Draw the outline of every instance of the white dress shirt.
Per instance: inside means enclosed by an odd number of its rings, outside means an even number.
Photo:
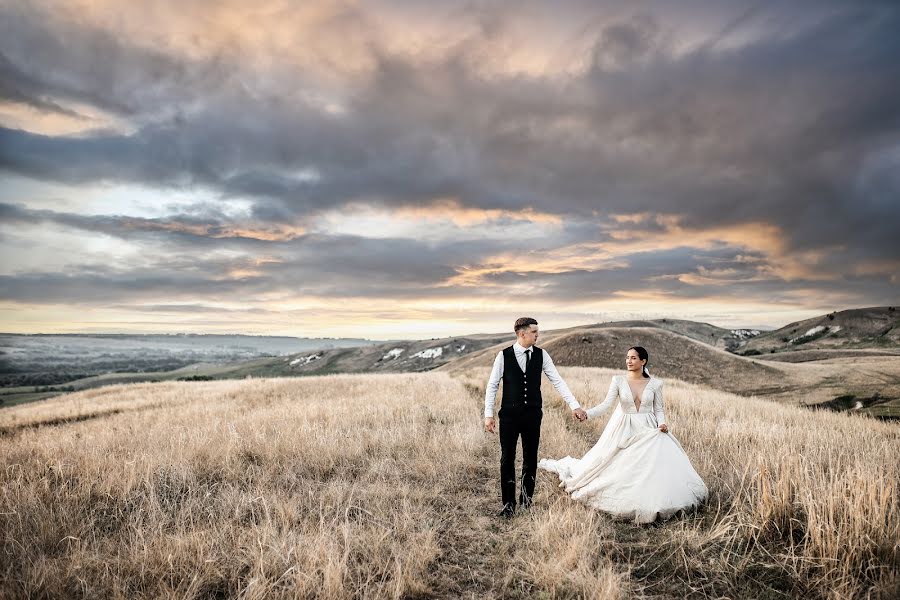
[[[579,409],[580,405],[558,372],[548,352],[542,348],[543,359],[542,364],[542,371],[572,410]],[[493,417],[496,397],[503,374],[504,368],[504,360],[503,351],[500,351],[496,357],[491,375],[486,388],[485,401],[485,418]],[[517,342],[513,346],[514,353],[520,367],[524,373],[526,365],[526,349]]]

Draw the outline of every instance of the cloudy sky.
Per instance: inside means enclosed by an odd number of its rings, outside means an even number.
[[[635,317],[689,318],[727,326],[774,326],[837,309],[898,303],[900,292],[900,11],[898,3],[826,0],[781,2],[695,1],[414,2],[166,1],[155,2],[0,0],[0,330],[10,332],[184,331],[384,338],[419,338],[508,329],[516,316],[535,315],[545,328]]]

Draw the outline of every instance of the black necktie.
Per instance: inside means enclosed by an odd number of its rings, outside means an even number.
[[[530,363],[531,355],[531,349],[527,349],[525,352],[526,356],[526,362],[525,369],[527,372],[528,367]]]

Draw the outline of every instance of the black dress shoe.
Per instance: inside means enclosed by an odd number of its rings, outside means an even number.
[[[530,510],[533,506],[533,502],[532,498],[524,498],[520,500],[520,509],[524,511]]]
[[[505,504],[503,508],[498,515],[500,518],[509,519],[513,517],[515,513],[515,505],[510,503]]]

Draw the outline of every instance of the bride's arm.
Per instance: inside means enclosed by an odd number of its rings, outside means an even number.
[[[618,394],[618,385],[616,377],[614,376],[611,382],[606,398],[602,403],[586,411],[588,419],[599,417],[608,410],[616,399]]]
[[[664,413],[664,407],[662,390],[663,382],[660,380],[654,390],[653,399],[653,408],[657,421],[657,425],[660,426],[666,425]]]

